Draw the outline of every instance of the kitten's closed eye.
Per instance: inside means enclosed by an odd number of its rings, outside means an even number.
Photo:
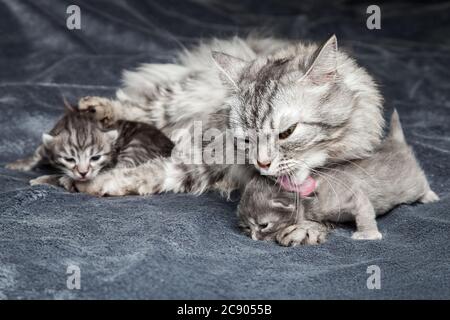
[[[248,235],[249,234],[251,233],[251,229],[250,226],[246,225],[241,223],[240,225],[239,223],[239,227],[243,233]]]
[[[263,223],[259,224],[260,231],[263,232],[269,232],[274,224],[271,222],[267,222],[269,223]]]
[[[92,157],[89,159],[92,161],[98,161],[101,157],[101,155],[97,155]]]
[[[73,158],[68,157],[64,157],[63,159],[68,162],[73,163],[75,163],[75,159]]]

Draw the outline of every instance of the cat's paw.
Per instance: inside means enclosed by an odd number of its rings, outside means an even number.
[[[87,112],[91,114],[93,118],[97,120],[102,122],[105,126],[112,124],[114,121],[114,113],[112,104],[111,100],[102,97],[92,96],[87,96],[80,99],[78,103],[78,107],[79,111],[83,112]]]
[[[309,245],[314,245],[322,243],[326,241],[326,237],[328,233],[328,229],[325,225],[312,221],[303,221],[301,223],[289,226],[279,231],[276,237],[277,242],[281,245],[286,246]]]
[[[74,184],[76,189],[80,192],[100,197],[107,196],[123,196],[128,194],[126,189],[120,187],[112,178],[102,176],[98,176],[92,180],[88,181],[76,181]]]
[[[58,186],[58,182],[59,176],[51,175],[43,175],[29,181],[29,183],[31,186],[40,185],[51,185]]]
[[[10,170],[21,171],[30,171],[34,168],[33,167],[27,160],[23,159],[20,159],[13,162],[6,164],[5,168]]]
[[[70,192],[76,192],[78,191],[75,185],[75,181],[71,178],[67,176],[62,176],[58,181],[59,185],[65,189]]]
[[[358,231],[353,233],[352,238],[352,239],[357,240],[381,240],[382,238],[382,234],[377,230],[374,230],[370,231]]]
[[[41,178],[43,177],[39,177],[34,179],[33,179],[29,181],[30,186],[34,186],[39,185],[47,184],[45,180],[43,179]]]

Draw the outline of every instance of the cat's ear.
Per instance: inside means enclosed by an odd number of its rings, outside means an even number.
[[[67,99],[63,96],[63,102],[65,107],[68,112],[76,112],[77,110],[69,103]]]
[[[388,138],[394,141],[401,143],[406,143],[406,142],[402,128],[397,110],[395,108],[394,111],[391,117],[390,124],[390,130],[388,136]]]
[[[117,139],[119,135],[119,134],[118,130],[109,130],[111,131],[107,131],[106,134],[107,138],[111,141],[109,142],[115,142]]]
[[[274,207],[292,210],[294,210],[296,206],[295,205],[295,198],[293,193],[284,193],[278,195],[272,199],[272,204]]]
[[[43,133],[42,138],[42,142],[44,146],[49,147],[55,139],[55,137],[49,134],[45,133]]]
[[[212,51],[212,56],[213,60],[221,73],[221,77],[226,81],[237,87],[236,83],[237,83],[241,74],[242,70],[246,66],[246,61],[232,56],[227,54],[215,51]]]
[[[335,79],[337,71],[337,49],[338,51],[337,39],[335,35],[332,35],[316,52],[315,57],[305,76],[309,78],[313,83],[320,85],[325,84]]]

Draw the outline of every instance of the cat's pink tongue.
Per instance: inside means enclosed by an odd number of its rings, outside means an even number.
[[[316,186],[316,181],[310,176],[301,184],[297,184],[293,182],[291,182],[288,176],[280,176],[277,180],[277,181],[281,186],[281,187],[287,191],[299,193],[301,196],[305,197],[310,195],[315,190]]]

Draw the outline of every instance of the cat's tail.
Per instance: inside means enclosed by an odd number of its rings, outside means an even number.
[[[396,143],[407,145],[406,140],[403,132],[398,113],[395,108],[391,117],[390,126],[390,130],[387,138]],[[423,177],[425,185],[425,191],[423,195],[418,199],[419,202],[424,203],[428,203],[435,202],[440,200],[439,196],[433,191],[431,189],[426,178],[424,173],[422,172]],[[413,155],[413,153],[410,154]]]
[[[394,111],[391,117],[390,124],[390,130],[388,134],[387,139],[389,139],[398,143],[405,144],[406,144],[406,140],[403,132],[398,113],[396,109],[394,109]]]

